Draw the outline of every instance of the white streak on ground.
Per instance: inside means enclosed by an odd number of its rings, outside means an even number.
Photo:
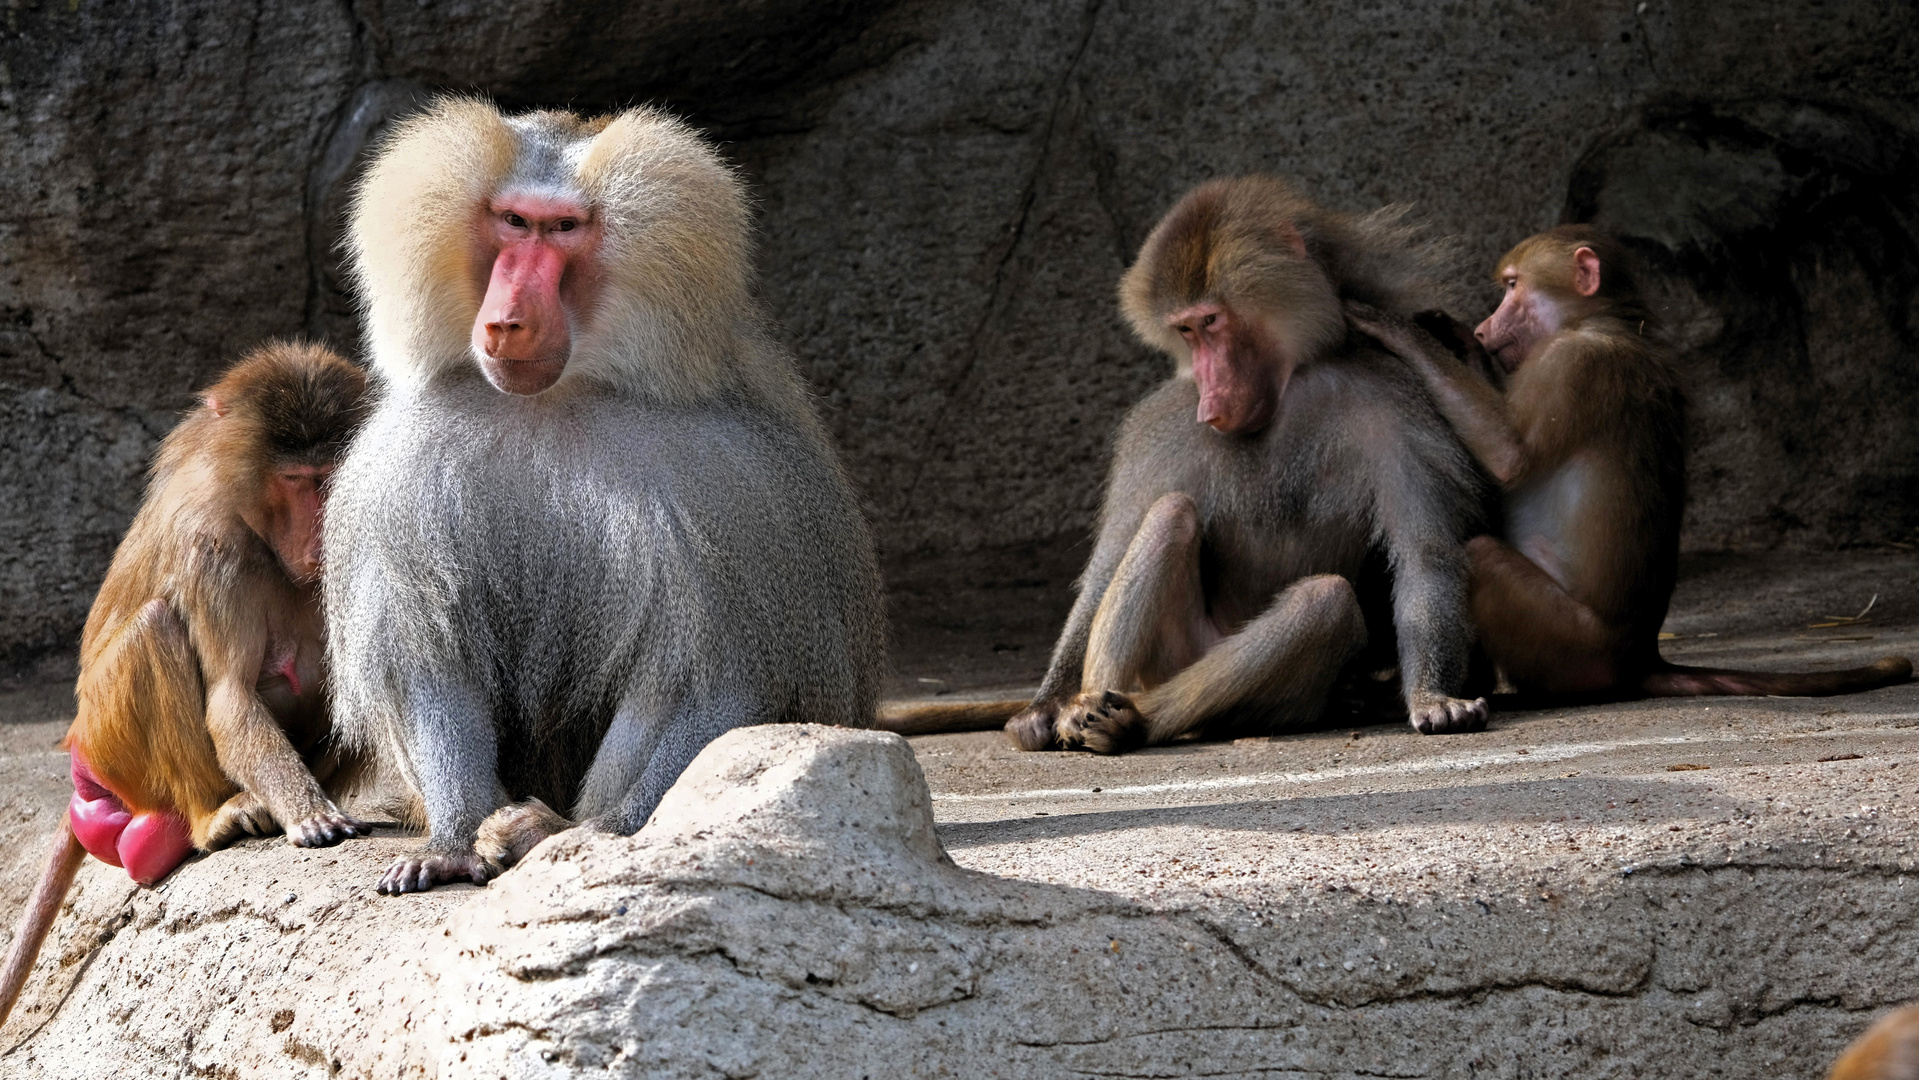
[[[1639,747],[1696,745],[1716,743],[1782,743],[1801,738],[1838,739],[1859,735],[1919,735],[1919,728],[1858,727],[1761,735],[1746,731],[1736,733],[1677,736],[1601,742],[1552,744],[1526,747],[1526,754],[1509,751],[1486,754],[1459,754],[1391,764],[1350,766],[1302,772],[1270,772],[1201,780],[1104,787],[1099,794],[1103,798],[1242,789],[1252,787],[1302,784],[1374,776],[1401,776],[1469,770],[1499,765],[1522,765],[1565,761],[1597,753]],[[934,793],[934,803],[1011,802],[1089,796],[1088,787],[1077,787],[966,794]],[[1888,722],[1915,719],[1910,713],[1891,713],[1863,718]],[[1744,762],[1739,768],[1778,767]]]

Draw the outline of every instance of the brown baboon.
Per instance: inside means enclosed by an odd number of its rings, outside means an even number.
[[[162,442],[145,499],[111,564],[82,633],[76,716],[65,739],[75,791],[49,862],[0,973],[0,1022],[10,1009],[86,851],[150,886],[194,850],[220,848],[242,835],[284,831],[293,845],[324,846],[369,830],[340,811],[328,795],[355,777],[332,744],[323,662],[324,630],[318,601],[322,505],[327,477],[362,415],[365,380],[359,369],[322,347],[278,343],[259,349],[228,371]]]
[[[379,748],[422,798],[430,833],[423,852],[397,861],[379,887],[401,893],[460,878],[483,883],[565,822],[546,803],[614,832],[635,831],[699,749],[731,727],[774,721],[870,724],[881,654],[877,574],[867,530],[791,358],[773,340],[752,289],[750,209],[740,179],[688,127],[651,108],[590,120],[559,111],[506,116],[486,102],[451,98],[397,128],[358,191],[350,244],[382,397],[337,474],[326,525],[327,601],[340,723],[359,745]]]
[[[1526,239],[1498,262],[1496,277],[1505,294],[1498,308],[1474,333],[1508,376],[1503,394],[1402,318],[1354,307],[1353,323],[1406,358],[1424,377],[1441,409],[1505,492],[1505,536],[1478,536],[1467,545],[1473,571],[1472,610],[1484,647],[1521,692],[1647,695],[1821,695],[1870,689],[1910,678],[1911,662],[1891,656],[1868,668],[1818,673],[1760,673],[1677,666],[1660,659],[1656,642],[1674,590],[1685,489],[1683,403],[1680,385],[1620,244],[1590,226],[1566,226]]]

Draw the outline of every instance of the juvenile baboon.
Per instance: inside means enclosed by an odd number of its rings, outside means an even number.
[[[48,863],[0,973],[0,1021],[4,1021],[86,851],[150,886],[196,849],[217,849],[244,835],[284,831],[295,846],[325,846],[370,830],[338,809],[331,797],[358,775],[331,740],[319,594],[321,518],[327,477],[363,414],[365,378],[358,368],[318,345],[274,344],[257,350],[225,373],[161,443],[143,503],[108,570],[83,630],[75,718],[64,740],[75,790]]]
[[[451,98],[398,127],[357,191],[350,246],[382,397],[337,475],[326,527],[327,604],[342,726],[361,745],[378,746],[423,799],[429,835],[422,853],[399,860],[381,881],[382,892],[417,891],[457,878],[483,883],[565,822],[546,803],[613,833],[637,830],[687,763],[713,738],[734,726],[779,721],[870,723],[881,651],[877,574],[867,531],[792,360],[772,339],[752,288],[749,206],[740,180],[687,126],[647,107],[593,120],[558,111],[507,116],[483,102]]]
[[[1484,480],[1404,362],[1348,334],[1341,298],[1359,299],[1402,314],[1433,306],[1424,247],[1398,210],[1353,217],[1320,209],[1270,177],[1207,182],[1180,201],[1153,230],[1119,286],[1123,311],[1141,338],[1175,358],[1176,374],[1131,411],[1120,425],[1095,547],[1039,693],[1006,727],[1021,746],[1117,752],[1190,734],[1283,728],[1314,720],[1348,662],[1397,635],[1397,656],[1411,721],[1419,732],[1477,731],[1487,720],[1484,700],[1461,700],[1470,644],[1463,540],[1483,527]],[[883,726],[910,727],[916,719],[894,710]]]
[[[1590,226],[1573,225],[1527,238],[1498,262],[1496,278],[1504,294],[1498,309],[1473,332],[1508,376],[1503,395],[1404,319],[1354,306],[1353,323],[1406,358],[1425,379],[1445,415],[1505,491],[1505,536],[1476,536],[1467,547],[1473,570],[1472,608],[1483,644],[1512,683],[1522,692],[1648,695],[1822,695],[1870,689],[1910,678],[1911,663],[1891,656],[1870,667],[1821,673],[1762,673],[1677,666],[1660,659],[1657,642],[1675,585],[1685,486],[1683,403],[1679,382],[1620,244]]]

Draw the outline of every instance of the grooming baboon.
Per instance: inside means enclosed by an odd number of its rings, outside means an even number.
[[[341,725],[361,743],[379,746],[422,797],[430,833],[423,853],[396,862],[380,888],[401,893],[460,878],[483,882],[565,821],[533,800],[484,822],[511,799],[541,799],[616,833],[637,830],[690,759],[711,739],[734,726],[779,721],[870,723],[881,651],[877,574],[868,534],[792,360],[772,339],[752,290],[749,207],[740,180],[688,127],[650,108],[587,121],[563,111],[504,116],[488,103],[452,98],[398,127],[357,192],[350,245],[382,399],[337,475],[326,528],[327,600]]]
[[[1138,335],[1176,359],[1176,375],[1128,413],[1119,430],[1096,545],[1039,695],[1006,726],[1023,748],[1078,747],[1111,753],[1196,732],[1211,734],[1298,726],[1318,716],[1336,679],[1365,648],[1397,633],[1397,656],[1412,724],[1422,732],[1477,730],[1487,721],[1484,700],[1461,700],[1470,643],[1462,541],[1483,527],[1484,481],[1405,363],[1348,334],[1341,299],[1359,299],[1402,314],[1433,306],[1426,247],[1397,210],[1356,218],[1320,209],[1269,177],[1208,182],[1181,200],[1154,229],[1120,285],[1122,308]],[[895,711],[882,726],[899,728],[913,721]]]
[[[1474,333],[1508,376],[1503,394],[1403,318],[1354,306],[1353,323],[1405,357],[1426,380],[1442,411],[1505,491],[1505,537],[1479,536],[1467,546],[1473,569],[1473,611],[1482,642],[1507,677],[1521,692],[1667,696],[1724,694],[1803,695],[1846,693],[1906,680],[1911,662],[1891,656],[1868,668],[1818,673],[1764,673],[1676,666],[1659,658],[1657,641],[1675,585],[1685,486],[1683,400],[1677,378],[1620,244],[1591,226],[1560,227],[1525,240],[1499,261],[1495,277],[1505,293],[1498,308]]]
[[[108,569],[82,634],[76,717],[64,740],[75,790],[45,871],[0,972],[0,1021],[4,1021],[86,851],[151,886],[193,851],[223,847],[243,835],[283,831],[295,846],[324,846],[371,830],[339,810],[330,796],[357,778],[357,763],[343,759],[331,740],[319,591],[321,521],[326,479],[363,414],[365,377],[354,365],[318,345],[275,344],[258,349],[223,375],[161,443],[145,499]]]

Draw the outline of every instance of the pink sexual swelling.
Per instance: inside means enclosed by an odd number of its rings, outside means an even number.
[[[153,885],[177,867],[193,850],[188,828],[182,816],[169,812],[155,812],[135,815],[120,835],[116,845],[120,860],[130,877],[143,886]]]
[[[116,795],[101,784],[76,748],[72,755],[70,774],[75,789],[68,808],[72,832],[86,850],[107,864],[125,868],[133,880],[143,885],[153,885],[183,861],[192,850],[189,830],[180,815],[163,811],[133,815]]]
[[[72,753],[70,773],[74,789],[69,808],[69,819],[73,833],[87,851],[109,865],[120,867],[122,863],[116,845],[132,816],[123,803],[99,782],[77,749]]]

